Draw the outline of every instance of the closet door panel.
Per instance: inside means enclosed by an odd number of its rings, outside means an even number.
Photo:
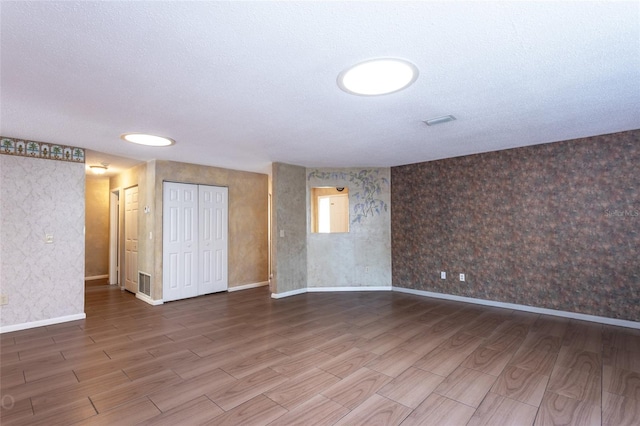
[[[228,189],[223,187],[217,187],[201,185],[199,191],[200,258],[200,265],[199,269],[200,285],[199,294],[207,294],[227,290],[228,285],[227,278],[227,230],[227,211]]]
[[[198,194],[197,185],[174,183],[164,183],[163,198],[163,277],[165,281],[163,288],[163,300],[168,301],[198,296],[198,272],[197,268],[198,260]]]
[[[228,288],[228,188],[216,188],[216,203],[215,207],[216,227],[215,237],[213,242],[215,255],[215,291],[226,291]]]

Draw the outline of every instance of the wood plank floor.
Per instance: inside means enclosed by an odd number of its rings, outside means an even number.
[[[636,330],[390,292],[334,293],[311,293],[278,300],[270,299],[267,287],[231,293],[222,293],[153,307],[120,290],[106,285],[91,285],[86,288],[87,319],[1,335],[1,425],[107,424],[318,425],[608,425],[640,425],[640,331]]]

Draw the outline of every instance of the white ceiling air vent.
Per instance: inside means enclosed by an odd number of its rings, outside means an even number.
[[[452,115],[446,115],[444,116],[438,117],[426,120],[424,120],[424,123],[428,126],[432,126],[456,120],[456,118]]]

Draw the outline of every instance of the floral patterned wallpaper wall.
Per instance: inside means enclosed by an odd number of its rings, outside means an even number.
[[[391,195],[390,168],[342,168],[338,169],[306,169],[307,179],[307,288],[372,287],[389,288],[391,284],[391,228],[390,201]],[[348,187],[350,215],[349,232],[328,234],[311,233],[310,196],[312,187]]]
[[[392,168],[392,270],[394,286],[636,321],[640,320],[640,130],[397,167]],[[465,283],[458,280],[459,272],[468,275]],[[440,270],[448,273],[446,280],[440,279]]]

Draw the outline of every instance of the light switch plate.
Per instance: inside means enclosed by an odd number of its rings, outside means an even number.
[[[441,271],[440,275],[441,279],[444,279],[442,280],[446,279],[446,273],[445,271]]]

